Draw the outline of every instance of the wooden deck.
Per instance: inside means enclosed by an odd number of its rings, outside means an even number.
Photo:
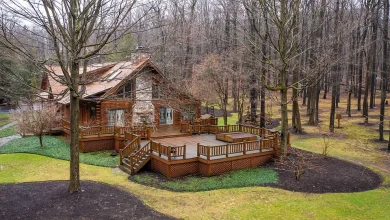
[[[199,143],[203,145],[212,147],[215,146],[219,146],[229,144],[229,142],[220,141],[216,139],[216,134],[200,134],[202,135],[197,135],[177,137],[152,139],[154,141],[166,146],[177,147],[181,146],[186,145],[186,158],[189,159],[198,157],[197,152],[197,147]],[[226,158],[226,156],[223,155],[219,156],[213,157],[210,159],[217,159]],[[141,146],[145,146],[150,140],[144,140],[141,142]],[[246,152],[248,154],[254,153],[258,153],[260,150],[254,150]],[[234,154],[230,154],[230,156],[239,156],[244,154],[242,153],[238,153]],[[172,160],[182,160],[182,157],[172,157]],[[262,152],[266,152],[271,151],[270,149],[263,149]],[[258,137],[258,142],[262,138]],[[167,158],[163,156],[164,159],[168,159]]]
[[[141,141],[139,135],[133,135],[127,139],[126,146],[120,150],[121,164],[121,169],[133,175],[145,166],[170,178],[188,175],[203,175],[208,176],[215,175],[234,170],[257,167],[267,162],[276,153],[280,146],[280,137],[277,131],[263,129],[256,127],[244,125],[238,125],[220,126],[212,125],[200,126],[188,127],[183,131],[190,131],[186,134],[179,133],[181,129],[175,126],[166,127],[158,131],[148,140]],[[227,133],[235,133],[239,132],[240,136],[254,136],[257,140],[242,140],[242,142],[227,142],[216,139],[216,134]],[[128,150],[139,140],[141,143],[140,149],[133,151]]]

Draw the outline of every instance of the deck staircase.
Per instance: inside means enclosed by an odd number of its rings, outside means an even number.
[[[150,143],[149,141],[146,145],[139,149],[135,149],[130,147],[131,143],[129,144],[124,148],[120,151],[120,169],[127,173],[131,175],[133,175],[143,168],[150,160],[151,158],[150,156],[151,152]]]

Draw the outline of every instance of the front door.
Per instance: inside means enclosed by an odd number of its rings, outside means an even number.
[[[173,109],[168,107],[161,107],[160,110],[160,121],[159,119],[160,124],[173,124]]]

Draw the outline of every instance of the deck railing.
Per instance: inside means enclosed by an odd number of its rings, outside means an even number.
[[[124,137],[126,132],[138,135],[142,138],[150,139],[151,135],[152,128],[148,127],[127,127],[105,126],[93,126],[91,127],[80,127],[80,136],[82,137],[97,136],[99,137],[103,135],[115,135],[119,136]],[[70,124],[66,121],[63,121],[63,128],[66,129],[66,127]]]
[[[234,154],[239,154],[246,155],[248,151],[254,152],[255,151],[262,152],[270,149],[275,150],[275,145],[278,139],[277,137],[264,138],[259,141],[248,141],[233,143],[229,143],[224,145],[214,146],[208,146],[197,143],[197,157],[205,156],[209,161],[211,157],[220,156],[225,156],[226,158]]]
[[[167,157],[168,161],[172,161],[172,157],[174,158],[179,157],[183,157],[183,159],[186,159],[186,145],[180,146],[168,146],[152,141],[150,143],[152,151],[156,153],[161,157],[162,155]]]
[[[112,126],[92,126],[94,127],[90,127],[80,128],[80,133],[81,137],[90,136],[96,136],[107,135],[114,134],[114,127]]]

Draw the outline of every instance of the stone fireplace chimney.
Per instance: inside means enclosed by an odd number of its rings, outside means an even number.
[[[142,58],[151,58],[151,52],[150,54],[149,48],[139,45],[138,45],[135,51],[131,53],[131,61],[136,61]]]

